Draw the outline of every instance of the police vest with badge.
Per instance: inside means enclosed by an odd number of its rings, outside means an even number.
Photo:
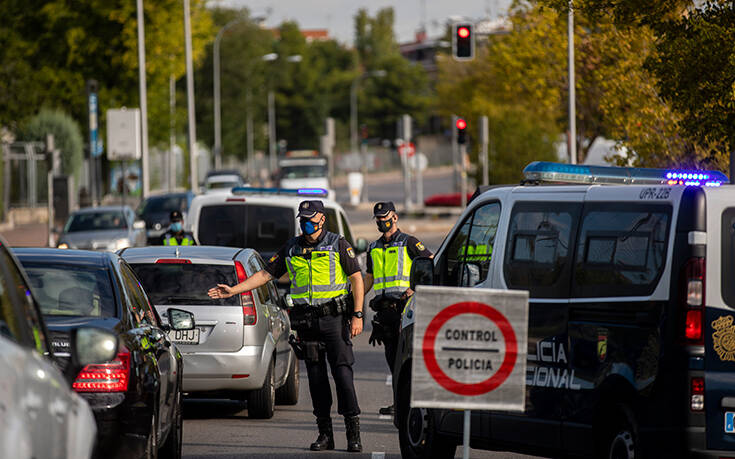
[[[167,246],[195,246],[197,244],[192,234],[184,231],[183,228],[183,217],[180,211],[175,210],[170,213],[170,225],[168,230],[162,235],[161,240],[162,245]]]

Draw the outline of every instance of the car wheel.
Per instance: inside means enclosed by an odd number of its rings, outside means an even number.
[[[276,390],[276,403],[284,405],[295,405],[298,403],[299,391],[299,363],[292,350],[291,355],[291,362],[287,379],[284,385]]]
[[[157,423],[157,418],[155,412],[151,417],[151,424],[150,433],[149,433],[145,451],[144,456],[145,459],[157,459],[158,455],[158,446]]]
[[[410,383],[406,382],[400,386],[399,391],[397,413],[399,429],[399,442],[402,459],[447,459],[454,458],[457,448],[457,444],[450,440],[439,436],[434,428],[433,418],[430,412],[426,409],[410,407]]]
[[[275,375],[273,362],[271,359],[267,372],[263,386],[259,389],[251,392],[248,396],[248,409],[249,417],[260,419],[269,419],[273,417],[275,406]]]
[[[633,459],[640,457],[636,423],[631,410],[625,406],[618,406],[608,418],[610,420],[601,427],[602,431],[598,437],[601,439],[602,447],[599,456],[605,459]]]
[[[172,425],[168,437],[161,450],[159,455],[165,459],[181,459],[182,455],[183,430],[182,401],[181,392],[180,389],[177,393],[172,419]]]

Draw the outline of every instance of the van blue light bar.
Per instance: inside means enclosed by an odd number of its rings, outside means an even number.
[[[675,170],[646,168],[576,165],[537,161],[529,164],[523,171],[525,180],[531,182],[593,184],[658,184],[696,186],[711,186],[716,187],[729,182],[727,176],[720,171],[698,170]]]
[[[305,196],[318,197],[327,197],[328,193],[327,190],[320,188],[307,188],[293,189],[269,187],[235,187],[230,191],[236,195],[257,194],[261,195],[265,194],[276,195]]]

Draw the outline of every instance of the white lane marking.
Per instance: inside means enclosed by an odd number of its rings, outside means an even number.
[[[385,459],[385,453],[383,452],[372,452],[371,457],[371,459]]]
[[[391,420],[394,418],[390,415],[379,415],[379,420]]]
[[[392,376],[390,373],[387,377],[386,381],[386,385],[388,386],[392,386]]]

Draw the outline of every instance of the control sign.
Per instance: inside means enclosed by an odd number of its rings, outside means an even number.
[[[414,329],[411,407],[516,411],[523,411],[525,406],[528,306],[528,292],[490,289],[418,286],[415,294],[416,318]]]

